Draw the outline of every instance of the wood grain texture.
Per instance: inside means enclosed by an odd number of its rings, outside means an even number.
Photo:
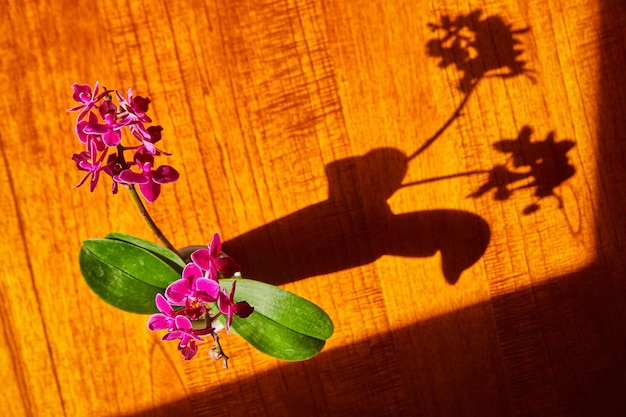
[[[163,416],[187,414],[237,416],[622,416],[626,414],[626,216],[625,129],[626,7],[621,0],[503,0],[480,2],[278,0],[111,2],[7,0],[0,29],[0,84],[4,86],[0,123],[0,255],[0,325],[0,391],[11,416]],[[216,230],[223,236],[225,249],[242,263],[245,275],[277,284],[319,303],[332,316],[337,329],[320,356],[303,363],[282,363],[253,350],[232,334],[223,337],[233,367],[225,372],[202,351],[197,359],[185,364],[176,349],[145,330],[145,317],[117,312],[92,294],[80,276],[76,259],[81,241],[113,230],[153,239],[126,193],[110,195],[105,184],[94,192],[71,188],[80,179],[69,157],[80,149],[73,133],[71,83],[98,80],[109,88],[132,89],[151,98],[151,117],[165,128],[163,146],[182,177],[149,210],[176,246],[207,243]]]

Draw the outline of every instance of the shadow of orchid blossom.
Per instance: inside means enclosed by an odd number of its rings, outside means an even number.
[[[526,207],[522,213],[529,214],[539,209],[538,201],[547,197],[554,197],[558,200],[559,208],[563,208],[562,197],[555,193],[555,189],[575,174],[575,168],[570,164],[567,154],[569,150],[575,146],[575,142],[566,139],[556,143],[554,132],[550,132],[543,141],[531,141],[532,131],[531,126],[524,126],[516,139],[507,139],[496,142],[493,146],[496,150],[509,155],[509,160],[512,160],[512,170],[505,165],[497,165],[490,170],[487,182],[467,197],[479,197],[491,190],[495,189],[494,198],[498,200],[508,199],[515,191],[527,188],[535,188],[534,195],[538,200]]]
[[[446,15],[442,16],[439,24],[431,23],[427,24],[439,37],[431,40],[426,44],[428,56],[442,58],[438,65],[442,69],[454,64],[463,74],[458,88],[464,93],[464,97],[448,119],[435,134],[428,139],[415,151],[408,156],[409,161],[414,159],[431,146],[452,123],[456,119],[460,116],[472,93],[483,78],[493,77],[504,78],[511,78],[521,75],[525,75],[534,83],[535,78],[529,74],[536,71],[526,68],[526,61],[519,59],[525,50],[519,46],[523,43],[515,36],[528,32],[531,28],[513,29],[512,25],[505,22],[501,16],[494,15],[481,19],[482,11],[478,9],[466,15],[459,15],[453,19]]]
[[[535,72],[526,68],[526,61],[519,59],[524,51],[516,47],[522,43],[515,36],[529,32],[530,28],[514,29],[512,25],[505,22],[500,16],[496,15],[481,18],[482,11],[478,9],[464,15],[460,15],[452,19],[448,14],[441,17],[440,23],[436,24],[430,23],[429,28],[443,36],[439,38],[430,40],[427,44],[427,53],[433,57],[441,57],[439,67],[445,68],[453,64],[463,73],[459,88],[467,94],[473,89],[480,79],[488,77],[511,78],[522,74],[528,76],[534,83],[534,79],[529,73]]]
[[[435,177],[403,184],[402,188],[418,185],[474,175],[488,175],[487,181],[477,190],[466,197],[478,198],[494,189],[493,198],[500,201],[509,199],[515,191],[531,188],[535,189],[533,195],[537,199],[523,210],[523,214],[531,214],[540,208],[539,201],[547,197],[553,197],[557,199],[559,208],[563,208],[563,198],[554,191],[576,173],[575,167],[571,165],[567,154],[575,145],[574,141],[567,139],[557,142],[553,131],[549,133],[543,141],[531,141],[532,128],[526,124],[521,130],[517,138],[513,139],[505,139],[494,143],[493,147],[498,151],[508,155],[507,163],[496,165],[490,170],[476,170]]]

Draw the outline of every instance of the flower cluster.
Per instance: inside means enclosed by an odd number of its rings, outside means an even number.
[[[114,90],[99,91],[99,83],[96,81],[93,91],[89,85],[74,83],[73,88],[73,98],[79,105],[67,110],[71,112],[79,112],[75,127],[75,133],[86,149],[81,152],[73,155],[72,159],[79,170],[87,172],[76,187],[82,186],[91,176],[89,188],[93,191],[102,172],[113,178],[112,193],[116,194],[119,184],[137,184],[144,198],[149,202],[153,202],[159,197],[161,185],[178,180],[179,174],[172,166],[164,165],[155,168],[155,158],[166,153],[154,146],[161,138],[162,126],[145,126],[153,121],[147,114],[150,99],[133,95],[132,89],[128,90],[127,97]],[[128,129],[137,141],[135,145],[127,147],[121,144],[123,129]],[[124,151],[135,151],[131,162],[124,158]],[[117,100],[117,106],[113,101],[113,92]],[[133,165],[138,171],[132,170]]]
[[[230,292],[220,288],[219,277],[231,277],[239,271],[239,266],[234,259],[221,253],[221,242],[218,234],[216,233],[207,249],[201,249],[192,253],[191,259],[182,272],[182,277],[168,286],[164,295],[156,294],[156,306],[160,312],[151,316],[147,324],[148,330],[168,330],[161,340],[179,340],[178,347],[186,360],[193,358],[198,350],[196,342],[204,341],[203,336],[211,335],[216,343],[210,350],[211,357],[216,360],[223,359],[225,368],[228,358],[222,351],[216,329],[213,324],[218,317],[225,315],[226,329],[230,330],[234,314],[245,319],[255,310],[246,301],[234,302],[236,280],[234,281]]]

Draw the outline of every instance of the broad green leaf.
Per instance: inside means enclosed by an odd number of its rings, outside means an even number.
[[[172,282],[180,278],[180,274],[167,263],[154,254],[146,250],[127,242],[113,239],[91,239],[84,241],[79,256],[79,261],[81,272],[87,283],[94,292],[105,301],[118,308],[127,311],[136,313],[149,314],[157,311],[154,303],[154,299],[157,293],[162,292]]]
[[[134,245],[149,251],[180,272],[185,268],[185,263],[178,254],[163,246],[134,236],[116,232],[110,232],[104,237],[107,239],[113,239],[123,241]]]
[[[232,288],[232,282],[236,280],[235,301],[247,301],[256,309],[252,315],[244,319],[234,316],[231,329],[258,350],[279,359],[293,361],[306,360],[319,353],[325,344],[325,340],[331,336],[334,328],[330,317],[320,308],[313,303],[290,292],[268,284],[252,280],[234,279],[220,279],[220,285],[228,290]]]
[[[244,300],[254,307],[256,311],[271,320],[295,332],[318,339],[326,340],[333,334],[334,328],[332,321],[325,311],[313,303],[295,294],[275,286],[253,280],[241,279],[221,279],[220,285],[230,291],[233,281],[237,280],[235,295],[237,301]]]
[[[241,337],[258,350],[266,354],[281,360],[294,361],[300,361],[308,359],[314,356],[321,351],[325,344],[325,341],[302,334],[289,329],[271,320],[255,310],[249,317],[244,319],[234,316],[231,331]],[[223,316],[220,318],[223,323]]]

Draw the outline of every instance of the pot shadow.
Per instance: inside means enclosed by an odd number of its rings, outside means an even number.
[[[403,152],[392,148],[377,148],[361,156],[355,156],[335,161],[325,166],[330,190],[328,199],[224,242],[221,248],[242,265],[242,276],[265,281],[277,285],[309,277],[331,273],[370,263],[384,255],[412,257],[429,257],[441,251],[443,275],[448,283],[455,284],[462,272],[475,263],[484,253],[490,239],[490,229],[486,221],[476,214],[458,210],[428,210],[394,215],[387,201],[401,186],[410,160]]]

